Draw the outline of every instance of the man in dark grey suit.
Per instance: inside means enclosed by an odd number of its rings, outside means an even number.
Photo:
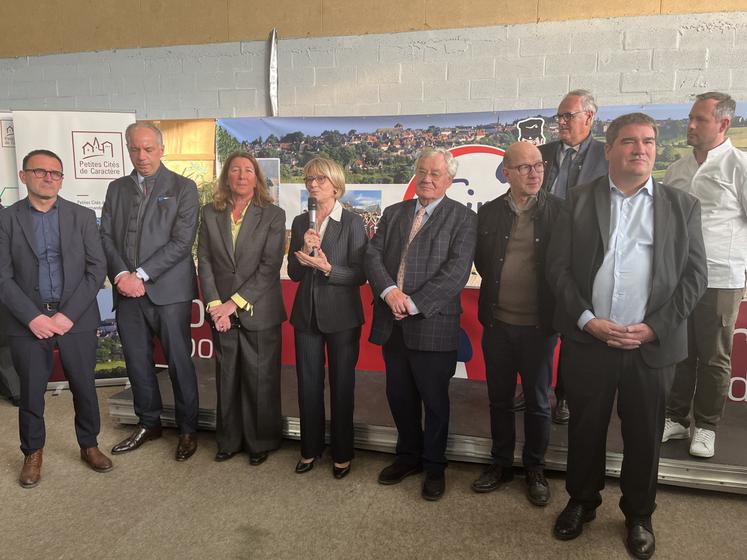
[[[108,265],[108,274],[113,287],[113,298],[128,375],[132,384],[134,407],[140,422],[135,431],[112,449],[112,453],[123,453],[137,448],[146,441],[161,436],[160,418],[162,403],[154,368],[152,338],[157,335],[165,352],[174,393],[176,421],[180,434],[176,454],[177,461],[185,461],[195,452],[198,408],[197,380],[191,357],[190,321],[192,300],[196,295],[196,278],[191,250],[196,235],[199,201],[195,182],[169,170],[161,164],[164,148],[160,130],[152,124],[134,123],[126,129],[127,146],[134,169],[131,175],[113,181],[108,188],[101,218],[101,234]]]
[[[554,117],[558,125],[559,140],[539,146],[542,157],[547,165],[541,188],[564,200],[569,189],[577,185],[584,184],[607,174],[608,170],[603,143],[592,138],[592,130],[597,107],[594,97],[590,91],[579,89],[570,92],[563,98]],[[552,411],[552,422],[559,424],[568,424],[569,410],[565,394],[562,370],[559,367],[555,391],[556,404]]]
[[[76,436],[80,447],[81,459],[98,472],[111,471],[112,463],[97,447],[100,419],[94,377],[97,341],[96,332],[100,319],[96,296],[104,280],[106,265],[93,211],[58,197],[63,177],[62,162],[56,154],[47,150],[34,150],[25,157],[18,177],[27,186],[28,196],[0,213],[0,299],[10,312],[3,326],[8,338],[14,363],[20,375],[19,433],[25,460],[19,479],[21,486],[31,488],[40,482],[43,448],[45,443],[44,396],[49,378],[52,374],[53,350],[57,347],[74,399]]]
[[[548,279],[557,296],[556,327],[564,336],[563,362],[571,411],[566,487],[571,499],[555,523],[554,534],[561,540],[573,539],[582,532],[583,524],[594,519],[604,485],[606,435],[611,412],[616,398],[624,446],[620,483],[622,491],[620,506],[626,518],[628,549],[636,558],[650,558],[656,546],[650,517],[654,511],[661,436],[663,431],[666,397],[676,364],[687,355],[687,320],[706,287],[706,263],[698,200],[687,193],[652,181],[651,172],[655,163],[657,126],[654,120],[639,112],[616,118],[608,127],[605,150],[609,165],[609,175],[571,190],[552,234],[547,260]]]
[[[382,345],[387,374],[386,383],[387,397],[398,432],[396,460],[379,474],[380,484],[394,484],[423,469],[427,472],[421,493],[426,500],[437,500],[443,495],[445,488],[444,470],[449,418],[449,382],[455,371],[461,307],[460,294],[469,277],[476,242],[477,215],[463,205],[444,196],[456,173],[457,161],[445,149],[426,149],[420,154],[415,167],[417,198],[390,206],[384,212],[366,254],[365,268],[374,296],[374,313],[370,342]],[[423,404],[425,408],[425,429],[422,425]]]

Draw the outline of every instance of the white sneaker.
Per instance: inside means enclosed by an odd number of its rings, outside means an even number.
[[[689,451],[691,455],[703,458],[709,458],[714,456],[715,452],[715,443],[716,435],[714,431],[699,428],[695,428],[694,434]]]
[[[665,418],[665,424],[662,439],[662,443],[666,442],[671,439],[685,439],[689,438],[690,434],[689,428],[684,426],[679,423],[674,421],[669,418]]]

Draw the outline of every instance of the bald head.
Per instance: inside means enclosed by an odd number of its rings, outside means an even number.
[[[504,174],[508,180],[512,198],[518,203],[522,201],[526,202],[529,197],[535,196],[541,187],[544,175],[544,167],[541,153],[535,145],[525,142],[515,142],[508,147],[504,154]]]

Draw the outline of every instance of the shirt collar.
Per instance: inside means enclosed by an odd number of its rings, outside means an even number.
[[[329,217],[337,222],[341,222],[343,208],[339,200],[336,200],[333,208],[329,215]]]
[[[723,143],[719,145],[708,151],[706,157],[706,161],[712,158],[715,158],[720,156],[727,152],[732,150],[733,146],[728,136]]]
[[[435,209],[438,205],[445,197],[445,195],[438,199],[434,200],[424,207],[416,197],[416,212],[420,210],[421,208],[425,208],[425,213],[430,217]]]
[[[31,202],[27,195],[26,200],[26,202],[28,206],[29,209],[39,213],[46,213],[36,209],[31,203]],[[58,209],[59,203],[59,196],[58,196],[53,204],[47,212]]]
[[[645,184],[632,196],[636,196],[642,191],[646,192],[649,196],[653,196],[654,188],[654,184],[653,180],[650,175]],[[610,189],[611,192],[616,192],[622,195],[622,191],[616,186],[610,177],[609,179]]]
[[[561,143],[561,147],[563,152],[567,151],[568,149],[572,149],[578,153],[580,153],[589,147],[590,142],[591,144],[592,137],[591,132],[582,142],[575,146],[570,146],[564,143]]]

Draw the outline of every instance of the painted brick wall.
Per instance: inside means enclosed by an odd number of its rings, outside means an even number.
[[[279,45],[279,103],[281,116],[398,114],[476,111],[556,106],[563,94],[571,88],[590,88],[602,105],[686,102],[694,94],[711,89],[728,91],[738,99],[747,101],[747,12],[717,14],[639,17],[559,22],[391,34],[284,40]],[[270,114],[266,83],[268,51],[266,42],[258,41],[0,59],[0,109],[94,109],[135,110],[139,118],[171,118],[263,116]]]

